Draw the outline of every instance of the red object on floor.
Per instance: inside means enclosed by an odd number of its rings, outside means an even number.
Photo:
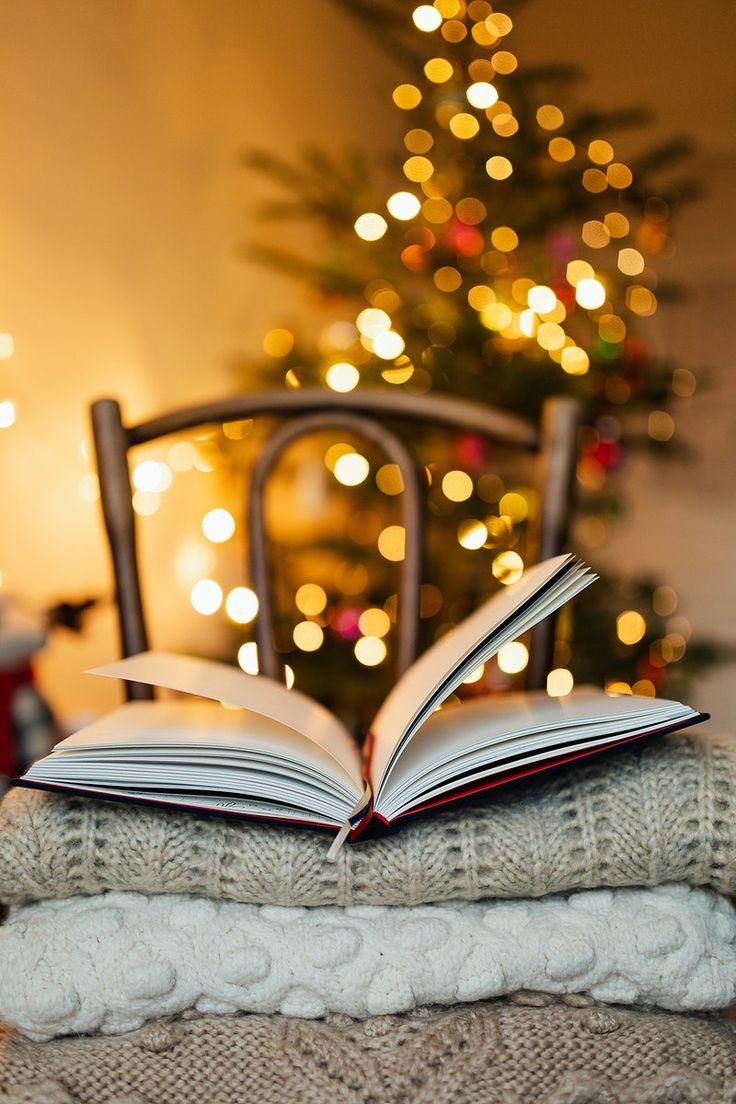
[[[27,664],[15,669],[9,670],[0,670],[0,776],[10,777],[15,773],[17,764],[18,752],[15,733],[12,718],[12,702],[15,695],[20,688],[34,682],[31,666]]]

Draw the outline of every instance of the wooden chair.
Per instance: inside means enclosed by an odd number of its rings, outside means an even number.
[[[260,415],[281,415],[285,420],[268,439],[252,470],[247,511],[251,583],[260,601],[256,630],[261,671],[281,679],[284,666],[274,646],[272,608],[263,508],[266,480],[283,449],[297,438],[329,427],[339,427],[375,444],[400,469],[403,480],[403,521],[406,531],[406,554],[400,568],[396,661],[397,674],[406,669],[417,655],[421,566],[422,507],[418,473],[405,446],[387,423],[419,422],[477,434],[494,443],[522,450],[535,456],[535,476],[540,505],[532,525],[530,555],[532,561],[558,554],[565,546],[572,504],[578,419],[578,405],[569,398],[551,398],[545,403],[539,428],[505,412],[447,396],[414,396],[369,390],[340,394],[320,389],[304,389],[288,392],[241,394],[205,404],[179,409],[136,425],[124,425],[118,401],[107,398],[92,403],[91,414],[103,513],[112,556],[123,656],[147,650],[149,642],[141,595],[136,546],[136,530],[128,463],[129,450],[162,437],[209,424],[253,418]],[[543,688],[552,658],[555,625],[550,617],[533,632],[527,686]],[[152,688],[128,682],[127,693],[133,700],[153,697]]]

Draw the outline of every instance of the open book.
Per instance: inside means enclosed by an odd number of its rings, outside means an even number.
[[[182,692],[195,698],[128,703],[64,740],[28,770],[18,782],[42,788],[260,818],[297,825],[339,829],[330,853],[334,854],[345,838],[356,839],[371,823],[393,824],[408,816],[621,744],[695,723],[706,717],[677,702],[628,695],[612,696],[591,688],[578,689],[565,698],[553,698],[540,691],[478,698],[438,710],[441,704],[477,667],[589,585],[596,577],[577,558],[565,554],[528,569],[518,582],[500,591],[425,652],[397,682],[374,718],[362,756],[348,730],[331,713],[306,695],[261,675],[251,676],[222,663],[148,651],[90,672]]]

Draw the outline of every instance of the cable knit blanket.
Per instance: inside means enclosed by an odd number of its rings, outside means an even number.
[[[571,1008],[555,1003],[545,1007],[480,1002],[471,1006],[355,1021],[335,1016],[328,1023],[258,1015],[234,1016],[185,1014],[174,1021],[159,1021],[131,1034],[35,1044],[0,1028],[0,1104],[216,1104],[364,1104],[370,1100],[386,1104],[599,1104],[729,1104],[736,1098],[736,1036],[726,1020],[595,1007]]]
[[[417,820],[389,838],[346,846],[334,865],[324,862],[329,836],[227,819],[199,818],[170,811],[72,798],[19,789],[9,792],[0,805],[0,901],[14,903],[115,890],[160,893],[189,893],[258,904],[309,905],[361,904],[402,905],[454,899],[523,898],[588,887],[654,885],[670,881],[709,886],[723,893],[736,893],[736,741],[682,735],[661,739],[646,747],[566,770],[554,778],[493,796],[478,804]]]
[[[651,890],[591,890],[537,901],[470,903],[398,907],[361,906],[308,909],[247,905],[181,896],[118,894],[44,902],[13,910],[0,933],[0,1017],[37,1041],[69,1033],[118,1033],[138,1028],[148,1020],[192,1008],[205,1012],[250,1011],[313,1018],[337,1011],[357,1018],[409,1010],[423,1004],[455,1004],[531,989],[557,994],[582,993],[606,1002],[656,1005],[675,1011],[725,1008],[736,996],[736,909],[716,893],[684,886],[666,886]]]

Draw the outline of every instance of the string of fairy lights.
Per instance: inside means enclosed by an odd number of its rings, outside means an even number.
[[[376,378],[419,394],[433,386],[426,354],[453,347],[468,312],[482,335],[482,358],[522,356],[570,379],[599,374],[606,401],[614,408],[631,400],[631,382],[616,368],[635,320],[657,312],[657,276],[649,260],[670,250],[666,204],[650,200],[639,215],[622,208],[635,176],[606,139],[594,138],[581,147],[567,134],[564,110],[552,103],[540,103],[531,117],[511,104],[517,57],[506,47],[513,20],[483,0],[435,0],[412,11],[415,32],[437,42],[437,51],[423,65],[422,81],[398,84],[391,95],[396,109],[408,118],[402,186],[386,196],[383,207],[357,214],[351,231],[365,250],[387,248],[403,272],[429,291],[409,302],[388,278],[369,281],[360,310],[326,325],[316,342],[320,383],[334,392],[347,393]],[[501,586],[516,582],[526,566],[517,545],[536,504],[530,487],[504,484],[497,475],[427,465],[425,479],[443,517],[459,504],[472,502],[476,515],[456,521],[459,547],[488,557],[489,571]],[[375,668],[389,659],[397,596],[378,606],[365,599],[369,575],[361,563],[342,566],[326,580],[301,581],[293,593],[292,644],[299,653],[319,652],[328,633],[350,643],[358,665]],[[550,248],[548,272],[540,279],[538,252],[528,253],[526,226],[497,218],[508,207],[500,200],[515,183],[514,139],[526,132],[536,151],[536,170],[543,178],[575,180],[589,196],[600,197],[600,212]],[[229,509],[219,505],[201,517],[201,537],[182,546],[175,571],[197,616],[210,617],[223,612],[234,626],[246,631],[258,615],[258,596],[245,585],[226,590],[216,579],[214,549],[234,539],[239,526]],[[143,517],[155,514],[174,480],[192,471],[208,475],[223,464],[224,450],[247,438],[251,423],[227,423],[205,437],[172,443],[163,459],[145,459],[132,470],[134,510]],[[676,614],[678,598],[670,586],[654,590],[651,614],[668,619],[665,633],[652,643],[641,677],[631,683],[611,679],[606,687],[615,692],[655,695],[657,671],[684,657],[691,626]],[[346,489],[373,485],[386,500],[404,491],[398,467],[374,463],[352,443],[337,441],[327,448],[322,459],[327,476]],[[582,489],[597,491],[619,455],[620,424],[609,414],[585,431],[578,477]],[[355,541],[391,564],[404,559],[404,527],[364,511],[348,528]],[[295,335],[279,326],[265,334],[263,351],[283,368],[284,386],[297,389],[310,379],[294,359]],[[555,665],[546,683],[549,695],[564,696],[574,688],[563,618]],[[635,647],[648,631],[646,611],[631,608],[618,613],[615,634],[623,647]],[[529,659],[524,641],[506,643],[497,656],[498,670],[510,677],[523,671]],[[676,431],[672,414],[664,408],[648,412],[646,431],[652,440],[666,443]],[[694,374],[678,367],[670,383],[673,395],[687,399],[695,390]],[[437,586],[422,585],[422,617],[433,617],[445,601]],[[257,645],[248,639],[238,647],[238,664],[249,674],[258,672]],[[581,522],[581,530],[593,548],[603,540],[604,522],[593,516]],[[99,493],[91,471],[80,482],[80,496],[92,502]],[[476,56],[462,65],[451,51],[462,43],[472,43]],[[458,168],[465,149],[490,149],[465,169]],[[480,667],[466,682],[476,683],[490,674]],[[287,666],[288,685],[294,684],[294,670]]]

